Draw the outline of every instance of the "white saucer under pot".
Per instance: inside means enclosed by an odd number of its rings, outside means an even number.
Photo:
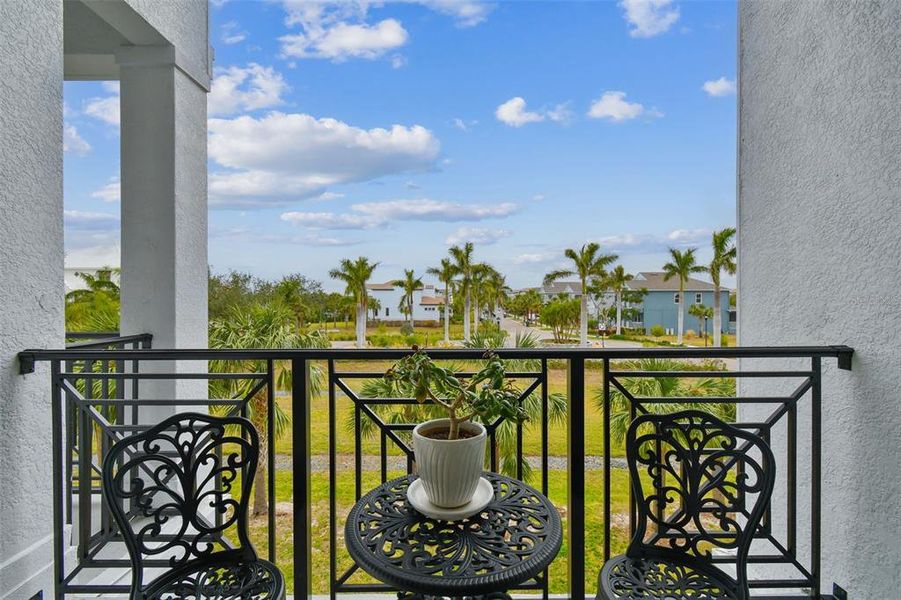
[[[456,521],[472,517],[486,508],[494,498],[494,490],[490,482],[485,477],[480,477],[472,498],[469,502],[461,506],[452,508],[445,508],[434,505],[428,498],[421,477],[415,480],[407,487],[407,498],[411,506],[419,512],[430,518],[447,521]]]

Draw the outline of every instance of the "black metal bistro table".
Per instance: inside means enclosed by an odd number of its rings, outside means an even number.
[[[562,539],[561,523],[557,510],[544,495],[520,481],[487,471],[484,476],[494,487],[494,499],[482,512],[466,520],[452,522],[435,520],[422,515],[407,502],[406,489],[416,477],[411,475],[386,482],[361,498],[350,511],[345,528],[345,540],[349,553],[357,565],[377,579],[400,590],[399,597],[472,597],[507,598],[507,590],[535,583],[559,551]]]

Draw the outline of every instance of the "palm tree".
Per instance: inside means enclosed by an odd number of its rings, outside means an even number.
[[[547,274],[544,279],[544,284],[548,285],[562,278],[577,276],[581,282],[580,307],[580,345],[584,346],[588,345],[588,291],[589,285],[592,281],[605,278],[606,274],[606,267],[617,259],[617,255],[611,254],[600,254],[600,245],[595,242],[591,242],[582,246],[580,250],[570,249],[565,249],[565,256],[573,262],[574,269],[560,269]]]
[[[698,329],[699,335],[705,335],[704,324],[705,319],[710,319],[713,315],[713,310],[708,306],[701,304],[693,304],[688,308],[688,313],[698,319],[699,327]]]
[[[472,258],[474,247],[471,242],[466,242],[462,247],[458,246],[452,246],[449,250],[450,255],[454,262],[454,265],[460,278],[459,283],[459,288],[464,297],[464,313],[463,317],[464,329],[464,340],[469,341],[470,337],[472,298],[473,263]]]
[[[473,333],[477,335],[480,322],[482,301],[484,298],[484,287],[496,271],[489,265],[485,263],[479,263],[473,266],[472,273],[472,296],[474,305],[473,310],[474,316],[473,329]]]
[[[438,278],[440,282],[444,284],[444,339],[445,345],[449,343],[450,292],[454,277],[457,275],[457,270],[454,264],[448,258],[442,259],[439,267],[428,268],[427,273]]]
[[[297,277],[286,277],[276,284],[275,289],[276,295],[283,304],[290,309],[294,315],[297,328],[303,327],[304,317],[308,309],[304,299],[304,294],[305,290],[302,281]]]
[[[294,313],[281,303],[275,302],[240,309],[234,308],[228,317],[210,321],[210,348],[268,349],[295,348],[323,348],[328,346],[328,339],[317,332],[308,332],[297,328]],[[259,434],[261,462],[255,477],[253,508],[253,515],[266,514],[268,509],[266,477],[268,450],[268,445],[288,432],[290,424],[290,416],[275,403],[275,424],[274,439],[269,439],[267,426],[268,416],[267,391],[265,386],[249,399],[247,406],[248,417],[253,423]],[[246,397],[258,381],[247,379],[216,379],[211,381],[211,398],[234,399]],[[240,373],[257,374],[266,372],[268,361],[235,359],[210,361],[210,371],[218,373]],[[276,390],[291,389],[293,374],[288,361],[273,361]],[[316,367],[311,369],[312,387],[315,394],[321,387],[321,374]],[[218,407],[219,412],[238,414],[239,408],[233,405]]]
[[[483,296],[489,312],[493,315],[497,314],[497,309],[503,307],[508,298],[508,293],[512,290],[506,285],[506,277],[492,267],[489,267],[489,271],[484,280],[483,287]]]
[[[713,317],[713,347],[721,347],[722,339],[721,279],[719,279],[723,270],[730,275],[735,275],[737,268],[736,261],[737,253],[734,241],[736,230],[733,226],[718,231],[714,231],[712,235],[713,258],[706,270],[710,276],[714,286]]]
[[[696,248],[690,248],[683,251],[674,248],[670,248],[671,261],[664,265],[664,282],[676,277],[679,281],[679,298],[677,344],[683,344],[683,339],[685,304],[685,285],[690,277],[691,273],[697,273],[706,271],[705,267],[696,264],[695,252]]]
[[[85,283],[85,288],[73,290],[67,293],[65,299],[65,313],[66,331],[74,331],[110,332],[119,330],[120,304],[120,288],[111,276],[120,270],[109,267],[103,267],[94,274],[77,271],[76,276]]]
[[[414,270],[404,270],[404,278],[392,281],[391,284],[395,286],[403,288],[403,296],[400,303],[399,308],[405,316],[405,318],[410,324],[411,332],[413,329],[414,293],[423,286],[421,277],[416,277]]]
[[[623,265],[617,265],[610,273],[606,280],[607,287],[614,292],[615,296],[616,310],[616,334],[620,335],[622,331],[622,318],[623,298],[624,292],[628,290],[627,283],[635,278],[632,274],[625,272]]]
[[[369,298],[366,285],[379,263],[370,263],[367,257],[360,257],[355,260],[343,259],[340,264],[339,268],[332,269],[329,273],[330,277],[346,282],[346,294],[353,297],[356,304],[355,326],[356,330],[356,344],[359,349],[366,346],[366,332]]]

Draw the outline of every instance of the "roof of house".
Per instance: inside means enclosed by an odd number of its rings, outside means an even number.
[[[390,282],[384,283],[367,283],[366,288],[370,290],[393,290],[396,286]]]
[[[661,272],[641,272],[636,275],[634,279],[627,283],[627,287],[632,290],[645,289],[649,291],[668,291],[679,292],[679,280],[675,278],[664,280],[665,273]],[[697,292],[700,291],[713,291],[714,287],[712,283],[693,278],[689,278],[685,285],[685,291]],[[722,290],[727,291],[727,288],[723,287]]]
[[[548,284],[542,285],[539,290],[546,294],[556,295],[563,293],[570,293],[580,295],[582,292],[581,282],[572,282],[558,281]]]
[[[422,296],[420,301],[420,305],[443,305],[444,301],[443,297],[427,296]]]

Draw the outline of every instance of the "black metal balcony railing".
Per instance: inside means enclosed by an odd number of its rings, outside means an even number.
[[[122,540],[99,497],[99,464],[114,441],[158,421],[152,411],[177,407],[223,407],[243,415],[266,408],[268,516],[256,532],[257,546],[292,577],[294,598],[312,595],[315,574],[326,568],[322,557],[314,555],[313,540],[328,521],[327,591],[333,599],[340,593],[389,591],[387,587],[369,580],[349,560],[337,536],[349,501],[360,498],[368,484],[387,480],[393,471],[414,469],[409,433],[415,425],[414,399],[367,396],[360,385],[380,379],[387,365],[410,352],[405,350],[149,350],[150,337],[130,336],[57,350],[31,350],[20,353],[21,372],[32,372],[37,361],[49,362],[52,393],[56,594],[126,592],[128,579],[110,581],[107,569],[127,570],[129,564],[123,549],[112,550]],[[853,350],[843,347],[578,349],[497,350],[510,363],[508,375],[523,390],[520,399],[538,410],[530,438],[521,426],[489,422],[489,466],[522,478],[524,468],[532,469],[532,484],[549,494],[549,444],[566,447],[566,551],[557,560],[567,562],[566,597],[581,598],[595,593],[585,582],[594,579],[599,563],[622,549],[613,542],[613,474],[611,415],[613,398],[625,399],[630,417],[670,402],[731,403],[774,407],[767,419],[736,423],[768,439],[778,434],[786,502],[776,520],[768,509],[749,562],[774,566],[782,576],[752,580],[752,589],[793,591],[803,597],[805,590],[821,589],[820,513],[822,360],[835,357],[840,369],[850,369]],[[794,384],[792,393],[733,397],[646,397],[631,392],[627,381],[650,377],[755,379]],[[292,414],[290,472],[291,519],[285,524],[277,519],[276,403],[280,394],[289,399]],[[702,361],[689,371],[623,370],[624,360],[663,359],[777,359],[762,362],[746,361],[738,368],[719,370]],[[551,372],[563,369],[566,375],[565,431],[549,424]],[[586,440],[601,436],[601,482],[586,483]],[[586,420],[586,376],[599,380],[600,430]],[[433,357],[460,362],[464,369],[483,358],[483,350],[450,350],[431,351]],[[153,397],[162,382],[196,384],[197,397]],[[586,538],[587,509],[600,512],[602,539]],[[548,597],[551,589],[547,572],[522,587]],[[312,469],[323,457],[312,450],[326,446],[327,484]],[[320,484],[328,487],[327,508],[313,505],[313,495]],[[284,373],[293,376],[290,390],[276,390],[276,383]],[[347,448],[347,435],[352,439],[353,457],[338,457],[339,446]],[[809,464],[799,465],[799,457],[809,449]],[[628,510],[628,532],[632,531],[634,510]],[[315,390],[317,370],[325,389]],[[293,560],[278,548],[293,547]],[[502,461],[502,445],[514,461]],[[733,557],[721,554],[715,561],[728,563]],[[586,500],[599,494],[598,507]],[[216,398],[210,391],[232,390]],[[318,390],[327,399],[314,402]],[[66,557],[71,544],[75,557]],[[798,419],[803,409],[810,418]]]

